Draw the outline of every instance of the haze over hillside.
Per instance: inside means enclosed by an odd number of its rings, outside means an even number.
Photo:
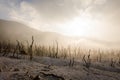
[[[29,27],[25,25],[18,22],[11,21],[1,20],[0,21],[0,34],[1,40],[7,40],[5,41],[9,40],[12,41],[12,42],[17,40],[24,41],[28,40],[29,42],[31,40],[31,36],[34,36],[36,43],[47,43],[45,42],[50,43],[51,41],[51,43],[55,41],[55,40],[59,40],[58,41],[62,39],[60,38],[65,38],[65,37],[57,33],[51,32],[42,32]]]
[[[7,41],[11,40],[9,41],[14,42],[17,40],[23,41],[24,42],[28,40],[29,41],[31,41],[31,36],[34,36],[35,40],[36,43],[39,44],[37,43],[42,44],[54,44],[56,40],[61,44],[59,45],[64,45],[64,46],[69,44],[70,45],[84,46],[89,47],[104,47],[102,46],[106,47],[118,47],[118,45],[116,46],[116,44],[112,43],[110,44],[109,42],[101,41],[96,39],[81,37],[82,38],[78,37],[70,37],[66,36],[53,32],[43,32],[29,27],[21,23],[13,21],[1,20],[0,21],[0,33],[1,41]]]

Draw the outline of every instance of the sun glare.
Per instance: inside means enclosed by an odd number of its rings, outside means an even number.
[[[84,16],[79,16],[68,22],[61,26],[64,26],[64,34],[71,36],[81,36],[85,37],[86,36],[90,36],[92,28],[93,28],[95,24],[95,19],[94,21],[91,17],[83,15]]]

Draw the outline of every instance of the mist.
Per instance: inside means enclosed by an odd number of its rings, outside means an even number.
[[[120,42],[120,38],[119,36],[120,32],[119,31],[120,27],[119,26],[120,20],[119,15],[120,11],[119,6],[120,1],[118,0],[94,0],[70,0],[50,0],[52,1],[46,0],[17,0],[19,1],[11,0],[13,1],[7,0],[1,0],[0,3],[1,8],[0,9],[1,15],[0,13],[0,18],[3,19],[11,20],[21,22],[19,23],[23,23],[30,27],[38,30],[41,31],[55,32],[61,34],[69,36],[75,36],[93,38],[100,40],[111,42],[119,43]]]

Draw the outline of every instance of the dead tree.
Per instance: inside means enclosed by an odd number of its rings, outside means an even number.
[[[69,67],[73,67],[75,63],[74,56],[71,60],[70,58]]]
[[[15,57],[15,54],[17,54],[18,47],[18,43],[14,49],[12,57]]]
[[[26,55],[27,54],[25,50],[24,46],[21,42],[20,49],[20,54],[22,55]]]
[[[56,45],[57,47],[56,46],[55,58],[58,58],[58,42],[56,40]]]
[[[10,43],[8,43],[7,45],[6,43],[4,50],[3,51],[3,55],[1,56],[7,56],[10,51]]]
[[[24,55],[27,54],[24,48],[24,45],[17,40],[16,39],[17,44],[15,48],[14,49],[12,57],[16,57],[18,58],[18,56],[24,54]],[[15,55],[16,53],[16,56]]]
[[[120,66],[120,58],[119,56],[118,63]]]
[[[115,60],[114,62],[113,58],[111,58],[110,65],[111,67],[115,67]]]
[[[89,50],[89,56],[88,54],[87,59],[85,55],[83,57],[83,62],[84,62],[83,66],[84,66],[88,69],[89,69],[91,65],[90,52]]]
[[[14,47],[13,56],[11,57],[15,57],[18,58],[20,51],[20,42],[17,40],[16,39],[17,44],[15,48]],[[15,55],[16,53],[16,57]]]
[[[33,49],[32,51],[34,41],[34,37],[32,35],[32,41],[30,47],[29,45],[29,50],[28,50],[30,58],[31,61],[33,58]]]
[[[0,53],[2,53],[2,43],[0,41]]]

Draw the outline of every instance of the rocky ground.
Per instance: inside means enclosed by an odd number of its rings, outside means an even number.
[[[7,57],[0,57],[0,80],[120,80],[120,67],[117,67],[119,66],[113,68],[106,64],[98,63],[92,63],[92,64],[89,71],[84,67],[82,62],[76,61],[74,66],[72,67],[69,66],[69,60],[61,59],[55,59],[47,57],[34,57],[32,61],[31,61],[28,59],[19,59]]]

